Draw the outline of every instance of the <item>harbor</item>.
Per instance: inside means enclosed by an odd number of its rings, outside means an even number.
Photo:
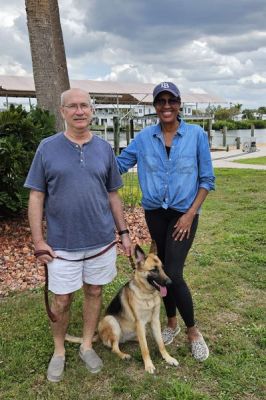
[[[249,152],[249,149],[246,144],[250,144],[250,149],[252,142],[255,143],[255,147],[262,145],[266,145],[266,129],[254,129],[254,132],[250,129],[243,129],[241,130],[228,130],[225,134],[222,130],[218,131],[212,130],[210,136],[210,145],[211,151],[222,151],[228,149],[229,152],[232,148],[236,149],[238,147],[242,151]],[[139,131],[134,131],[133,135],[128,132],[121,131],[118,138],[119,146],[120,151],[127,146],[130,141],[137,135]],[[113,148],[115,148],[114,131],[104,130],[98,131],[93,131],[94,134],[101,137],[110,143]]]

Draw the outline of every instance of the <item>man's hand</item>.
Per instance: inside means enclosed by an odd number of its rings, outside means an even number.
[[[128,234],[124,234],[120,236],[122,237],[121,238],[123,250],[124,252],[128,257],[133,255],[133,250],[131,240]]]
[[[35,252],[43,250],[47,251],[51,254],[49,255],[47,254],[41,255],[37,257],[38,261],[39,261],[46,264],[46,263],[50,262],[55,258],[57,257],[56,253],[53,250],[45,241],[41,241],[36,244],[35,245]]]

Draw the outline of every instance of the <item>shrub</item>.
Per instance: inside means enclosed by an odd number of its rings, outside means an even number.
[[[221,120],[219,121],[215,121],[212,126],[213,130],[220,130],[225,126],[226,126],[228,130],[247,129],[251,129],[252,124],[257,129],[261,129],[266,128],[266,121],[262,120],[243,120],[239,121],[227,120]]]
[[[24,182],[32,159],[36,149],[41,139],[55,132],[55,118],[49,114],[49,112],[38,109],[34,109],[29,112],[23,110],[21,106],[17,107],[11,106],[9,110],[4,111],[0,113],[0,207],[0,216],[14,215],[26,207],[27,201],[27,192],[23,187]]]
[[[216,121],[212,124],[212,128],[215,130],[221,130],[226,126],[228,130],[232,130],[237,129],[235,122],[236,121],[228,120],[218,120],[220,121]]]
[[[253,121],[253,122],[256,129],[261,129],[266,128],[266,120],[257,120]]]
[[[253,121],[249,120],[242,120],[240,121],[236,121],[236,129],[251,129],[251,126]]]

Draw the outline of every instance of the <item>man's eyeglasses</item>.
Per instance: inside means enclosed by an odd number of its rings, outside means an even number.
[[[175,106],[180,103],[180,100],[177,98],[163,99],[165,98],[158,98],[157,100],[156,98],[154,104],[158,106],[165,106],[167,104],[170,106]]]
[[[73,103],[74,104],[64,105],[62,106],[65,107],[69,109],[69,110],[75,112],[73,111],[78,111],[79,107],[82,111],[87,111],[91,107],[90,104],[86,103],[77,104]]]

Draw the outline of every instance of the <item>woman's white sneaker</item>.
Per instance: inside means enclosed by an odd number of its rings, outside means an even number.
[[[181,329],[179,325],[177,325],[175,329],[170,328],[172,327],[167,327],[163,329],[162,334],[163,341],[165,345],[168,345],[172,343],[176,335],[179,334],[179,333]]]
[[[191,349],[193,357],[198,361],[202,362],[206,360],[209,356],[209,350],[207,345],[203,337],[202,336],[199,338],[191,342]]]

